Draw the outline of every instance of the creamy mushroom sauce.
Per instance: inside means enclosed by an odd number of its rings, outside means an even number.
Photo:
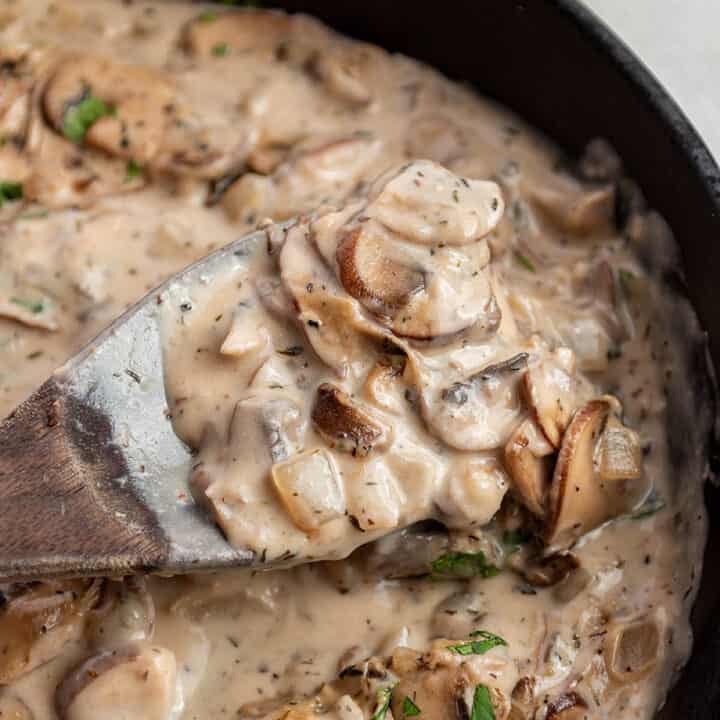
[[[6,414],[55,368],[142,294],[190,262],[264,223],[309,213],[287,231],[272,227],[218,283],[165,303],[169,407],[176,430],[199,453],[190,485],[234,543],[255,550],[258,561],[342,557],[363,543],[349,558],[269,572],[238,571],[178,578],[78,581],[3,588],[0,616],[0,717],[18,719],[283,717],[504,719],[651,718],[690,650],[689,612],[699,575],[705,528],[699,477],[673,484],[667,454],[665,380],[684,369],[653,313],[663,305],[658,284],[639,263],[635,247],[668,231],[628,180],[612,150],[597,140],[576,167],[517,118],[410,59],[339,37],[309,17],[193,5],[86,0],[0,0],[0,414]]]

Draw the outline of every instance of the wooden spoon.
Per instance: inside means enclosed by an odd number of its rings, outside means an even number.
[[[148,294],[63,366],[0,424],[0,582],[73,576],[120,575],[144,571],[175,573],[254,563],[254,552],[232,548],[209,516],[192,502],[188,484],[192,453],[176,435],[168,416],[163,374],[162,303],[245,262],[249,244],[270,242],[270,235],[291,226],[291,222],[245,236],[197,262]]]

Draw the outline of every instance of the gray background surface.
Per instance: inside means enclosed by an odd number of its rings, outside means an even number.
[[[585,0],[586,4],[608,24],[634,51],[646,64],[680,105],[703,137],[716,158],[720,161],[720,0]]]

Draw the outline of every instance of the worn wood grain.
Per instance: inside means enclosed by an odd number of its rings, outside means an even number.
[[[122,451],[110,442],[111,430],[108,418],[64,393],[59,382],[51,378],[0,425],[0,568],[4,568],[2,579],[19,580],[38,576],[53,577],[104,574],[122,574],[161,567],[168,555],[168,544],[154,516],[137,497],[118,480],[127,474]]]

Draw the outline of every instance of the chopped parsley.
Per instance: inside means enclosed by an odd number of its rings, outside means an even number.
[[[127,161],[126,170],[126,180],[131,181],[135,179],[141,175],[142,171],[142,168],[135,160],[131,159]]]
[[[90,127],[101,117],[114,114],[114,108],[88,92],[80,101],[69,106],[64,113],[62,131],[66,138],[75,143],[81,143]]]
[[[503,646],[507,646],[507,642],[499,636],[484,630],[480,630],[469,634],[472,639],[468,642],[455,645],[448,646],[448,649],[460,655],[483,655],[494,647]]]
[[[403,701],[402,706],[402,710],[404,717],[411,717],[415,716],[420,715],[421,711],[419,707],[415,703],[409,696],[406,696]]]
[[[517,250],[515,250],[514,253],[515,258],[519,264],[523,266],[527,270],[534,273],[537,271],[534,264],[528,256],[524,254]]]
[[[218,16],[216,12],[211,11],[207,11],[200,14],[197,18],[198,21],[203,22],[212,22],[217,20]]]
[[[488,563],[483,552],[479,551],[474,553],[460,552],[452,552],[442,555],[434,560],[431,565],[431,578],[436,579],[451,579],[476,577],[491,578],[499,573],[500,569],[493,565]]]
[[[0,208],[7,200],[8,202],[23,199],[23,187],[21,183],[8,181],[0,181]]]
[[[10,302],[21,307],[34,314],[39,314],[43,312],[45,308],[45,304],[43,299],[35,300],[14,297],[10,298]]]
[[[377,695],[378,708],[370,720],[385,720],[392,698],[393,686],[387,686],[378,690]]]
[[[229,47],[227,43],[219,43],[212,47],[212,54],[218,57],[225,57],[229,51]]]
[[[476,687],[474,694],[470,720],[495,720],[495,714],[493,706],[491,702],[488,688],[481,684]]]

